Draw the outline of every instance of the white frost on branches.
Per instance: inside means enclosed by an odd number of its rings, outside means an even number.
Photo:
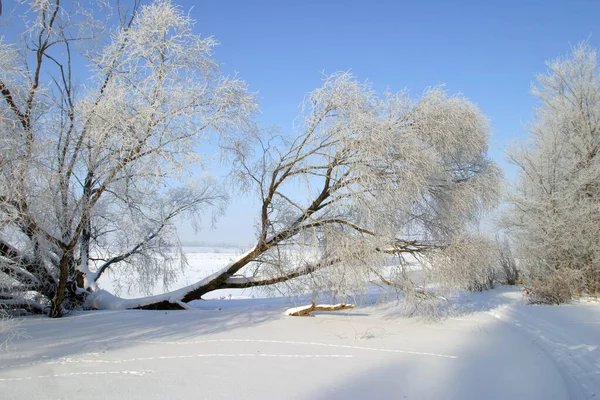
[[[529,293],[533,301],[556,303],[566,301],[583,293],[594,295],[600,294],[600,75],[597,64],[597,52],[585,44],[575,46],[570,57],[557,59],[548,63],[549,71],[538,76],[538,84],[532,88],[540,103],[535,112],[535,120],[531,127],[528,142],[512,150],[511,159],[521,170],[515,190],[509,198],[513,208],[504,221],[511,230],[518,251],[517,255],[521,268],[525,269]]]
[[[432,88],[414,100],[405,92],[379,94],[347,73],[332,74],[306,100],[293,132],[268,134],[255,127],[251,118],[257,107],[243,80],[222,75],[211,53],[217,41],[193,34],[193,21],[169,1],[158,0],[142,7],[135,1],[131,13],[119,8],[113,15],[107,4],[92,9],[84,5],[67,10],[61,1],[36,2],[26,15],[25,50],[16,54],[13,45],[0,41],[0,164],[0,270],[11,284],[1,286],[4,301],[58,316],[67,308],[91,304],[97,307],[179,308],[213,290],[279,284],[290,290],[349,294],[376,280],[409,292],[417,285],[421,294],[428,282],[413,282],[406,270],[407,258],[420,260],[427,271],[422,278],[454,287],[478,286],[485,275],[487,262],[460,264],[472,257],[487,257],[486,247],[474,232],[479,215],[494,205],[498,195],[499,168],[487,158],[488,123],[477,107],[462,96],[449,96],[440,88]],[[189,183],[190,166],[202,165],[197,146],[213,135],[233,163],[234,182],[259,198],[258,232],[256,246],[218,272],[190,286],[159,296],[123,301],[99,290],[98,279],[108,273],[119,278],[123,285],[167,286],[184,261],[172,221],[178,216],[200,217],[206,209],[221,211],[227,197],[218,184],[202,175]],[[74,57],[87,57],[93,77],[83,86],[73,74]],[[108,37],[104,21],[110,26],[119,21]],[[390,257],[395,260],[394,273],[389,274]]]
[[[301,277],[286,285],[292,290],[332,291],[342,294],[361,289],[370,281],[388,276],[385,266],[393,254],[400,271],[406,266],[405,257],[419,257],[435,277],[458,287],[471,286],[472,274],[459,265],[468,257],[453,257],[460,254],[474,255],[483,240],[474,236],[472,229],[480,214],[494,205],[498,196],[499,168],[486,157],[488,137],[488,122],[476,106],[461,96],[449,96],[440,88],[431,88],[415,101],[405,92],[376,95],[368,84],[359,83],[350,73],[337,73],[326,78],[323,85],[308,96],[291,135],[254,136],[252,143],[242,142],[231,150],[237,154],[235,171],[244,188],[255,191],[262,204],[258,247],[266,248],[244,271],[260,281],[287,281],[286,277]],[[410,291],[414,285],[405,273],[398,273],[398,282],[386,282]],[[485,269],[490,263],[482,258],[477,268]],[[248,148],[257,150],[254,158],[248,157]],[[491,253],[482,250],[477,255],[489,257]]]
[[[215,181],[201,175],[189,182],[190,167],[202,162],[196,150],[211,135],[225,141],[248,127],[256,106],[243,81],[222,75],[211,53],[216,43],[212,37],[200,37],[192,32],[193,21],[169,1],[157,1],[142,7],[135,1],[131,12],[82,4],[72,9],[58,1],[35,2],[25,17],[27,29],[21,39],[28,44],[25,56],[16,53],[13,45],[0,40],[0,100],[0,185],[2,272],[17,279],[20,291],[41,293],[46,302],[52,302],[52,315],[59,315],[65,295],[72,302],[86,290],[97,290],[97,278],[109,270],[133,284],[149,289],[159,282],[168,285],[185,260],[178,251],[179,243],[173,224],[176,217],[184,213],[194,220],[211,208],[217,216],[222,210],[227,196]],[[84,85],[77,85],[73,59],[86,56],[94,76]],[[105,22],[114,24],[118,10],[119,23],[104,46],[99,46],[107,30],[99,23],[105,10]]]

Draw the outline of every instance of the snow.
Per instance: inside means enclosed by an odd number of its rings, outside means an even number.
[[[92,308],[111,309],[134,308],[157,302],[166,301],[179,304],[181,299],[190,291],[206,284],[218,276],[235,262],[251,252],[253,248],[242,254],[228,249],[225,253],[218,250],[204,253],[202,248],[184,248],[190,267],[185,275],[181,276],[175,284],[171,286],[172,291],[166,295],[161,288],[155,288],[153,296],[145,296],[140,291],[132,290],[121,298],[113,295],[115,285],[108,279],[102,280],[99,285],[102,290],[97,291],[87,298],[87,306]],[[230,295],[234,293],[248,293],[252,291],[230,290],[219,290],[206,295],[206,300],[217,296]]]
[[[183,248],[190,267],[168,288],[174,290],[187,287],[205,279],[207,277],[215,274],[227,267],[233,262],[249,252],[245,250],[233,248],[220,248],[193,246],[186,246]],[[259,293],[261,289],[228,289],[215,291],[207,294],[203,298],[210,299],[231,297],[242,298],[249,298]],[[110,278],[110,275],[106,274],[99,280],[99,286],[109,292],[114,293],[117,286]],[[118,293],[120,297],[127,299],[132,299],[146,296],[146,294],[139,290],[132,289],[128,292]],[[153,290],[151,294],[158,296],[165,292],[162,287],[158,287]]]
[[[286,317],[283,312],[294,305],[284,298],[244,298],[244,293],[232,292],[232,298],[192,302],[190,311],[170,311],[112,310],[74,313],[64,318],[26,317],[20,326],[28,335],[11,342],[8,349],[0,353],[0,399],[185,399],[260,399],[269,398],[302,399],[362,399],[366,398],[415,399],[590,399],[600,397],[600,303],[584,302],[557,307],[524,305],[519,289],[506,287],[483,293],[464,294],[454,299],[447,318],[433,321],[420,317],[408,318],[403,307],[394,303],[357,305],[356,309],[331,312],[315,312],[315,318]],[[225,265],[231,255],[210,253]]]

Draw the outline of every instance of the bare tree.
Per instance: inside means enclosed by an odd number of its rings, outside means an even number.
[[[96,292],[89,297],[88,305],[100,308],[179,308],[213,290],[283,284],[293,291],[332,291],[344,296],[362,288],[373,280],[425,295],[427,282],[442,282],[451,288],[466,287],[486,281],[491,258],[486,242],[472,233],[479,213],[495,203],[498,193],[499,169],[487,159],[487,121],[473,104],[461,97],[449,97],[439,88],[428,90],[421,99],[414,101],[404,92],[377,97],[368,85],[357,82],[349,73],[339,73],[326,78],[323,86],[308,95],[294,132],[289,135],[254,135],[229,142],[228,148],[234,155],[234,174],[241,187],[258,196],[261,205],[256,246],[236,260],[200,282],[167,294],[140,299],[122,300],[104,292]],[[406,258],[421,260],[426,281],[412,282]],[[386,267],[393,256],[397,262],[393,273]]]
[[[256,106],[241,80],[222,76],[211,54],[216,42],[212,37],[201,38],[192,32],[192,21],[168,1],[156,1],[142,8],[137,1],[129,12],[98,2],[89,8],[82,4],[69,3],[69,9],[57,1],[31,1],[20,46],[0,40],[0,260],[2,304],[42,311],[48,307],[51,316],[58,316],[72,303],[80,306],[87,294],[97,289],[96,280],[109,268],[117,268],[151,286],[160,280],[167,284],[183,258],[172,255],[178,244],[173,225],[174,218],[184,212],[197,217],[208,207],[221,208],[226,197],[213,181],[202,179],[181,186],[189,166],[201,161],[193,151],[199,138],[213,133],[224,137],[244,127]],[[77,69],[90,64],[92,77],[86,85],[77,85]],[[112,33],[105,30],[111,23],[119,25]]]
[[[575,46],[571,55],[548,63],[549,73],[538,76],[538,85],[533,88],[533,92],[541,102],[536,111],[536,119],[530,130],[529,142],[512,151],[511,159],[520,169],[519,180],[510,198],[513,207],[504,222],[510,227],[517,246],[517,259],[525,274],[527,289],[533,301],[556,303],[567,301],[584,293],[597,296],[600,290],[600,77],[597,66],[597,53],[586,44]]]

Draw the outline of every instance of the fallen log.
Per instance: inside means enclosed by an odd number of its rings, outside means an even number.
[[[304,306],[292,308],[286,310],[285,314],[289,316],[313,316],[310,312],[317,311],[334,311],[346,309],[352,309],[355,307],[354,304],[349,304],[341,303],[333,305],[316,305],[314,301],[312,301],[311,305]]]

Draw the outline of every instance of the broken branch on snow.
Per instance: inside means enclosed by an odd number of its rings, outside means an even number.
[[[304,306],[292,308],[286,310],[285,314],[289,316],[314,316],[310,313],[313,311],[334,311],[346,309],[352,309],[355,307],[354,304],[349,304],[341,303],[334,305],[316,305],[314,301],[312,301],[311,305]]]

